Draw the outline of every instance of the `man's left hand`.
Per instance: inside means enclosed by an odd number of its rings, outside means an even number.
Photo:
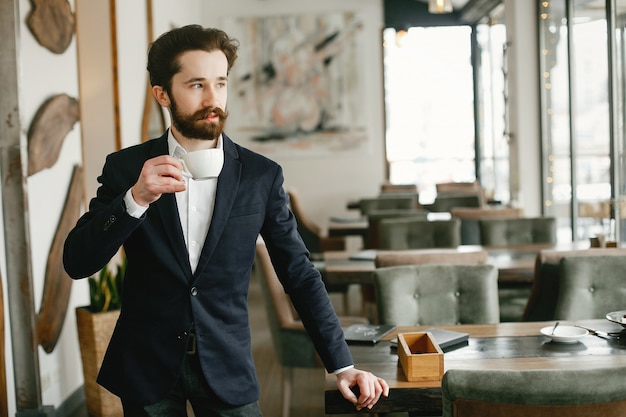
[[[389,393],[389,386],[385,380],[377,377],[369,372],[360,370],[355,368],[352,368],[337,374],[337,386],[343,397],[355,405],[357,411],[366,408],[371,409],[377,402],[381,395],[387,397]],[[360,393],[358,399],[351,388],[358,385]]]

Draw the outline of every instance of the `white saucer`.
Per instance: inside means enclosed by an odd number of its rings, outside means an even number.
[[[554,326],[549,326],[545,327],[540,330],[541,334],[549,338],[554,342],[561,343],[575,343],[579,341],[579,339],[588,334],[588,331],[585,329],[573,326],[560,325],[554,330],[554,334],[551,334],[553,330]]]

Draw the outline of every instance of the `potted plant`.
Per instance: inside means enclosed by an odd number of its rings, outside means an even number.
[[[126,258],[122,256],[122,262],[113,267],[109,264],[105,265],[96,275],[88,278],[90,294],[90,305],[76,308],[77,329],[82,361],[86,402],[88,413],[91,417],[115,417],[122,416],[123,412],[119,398],[114,395],[97,383],[96,379],[110,339],[119,315],[121,304],[121,291],[125,274]]]

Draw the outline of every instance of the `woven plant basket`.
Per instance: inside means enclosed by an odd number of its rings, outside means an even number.
[[[123,412],[120,399],[98,384],[96,380],[105,353],[119,315],[119,310],[104,312],[93,313],[86,307],[77,307],[75,310],[76,314],[77,328],[82,362],[87,409],[90,417],[123,417]]]

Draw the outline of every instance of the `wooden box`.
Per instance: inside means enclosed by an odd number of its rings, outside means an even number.
[[[416,332],[414,333],[402,333],[398,334],[398,352],[399,360],[408,381],[434,381],[441,380],[444,372],[443,358],[444,358],[443,352],[430,332]]]

